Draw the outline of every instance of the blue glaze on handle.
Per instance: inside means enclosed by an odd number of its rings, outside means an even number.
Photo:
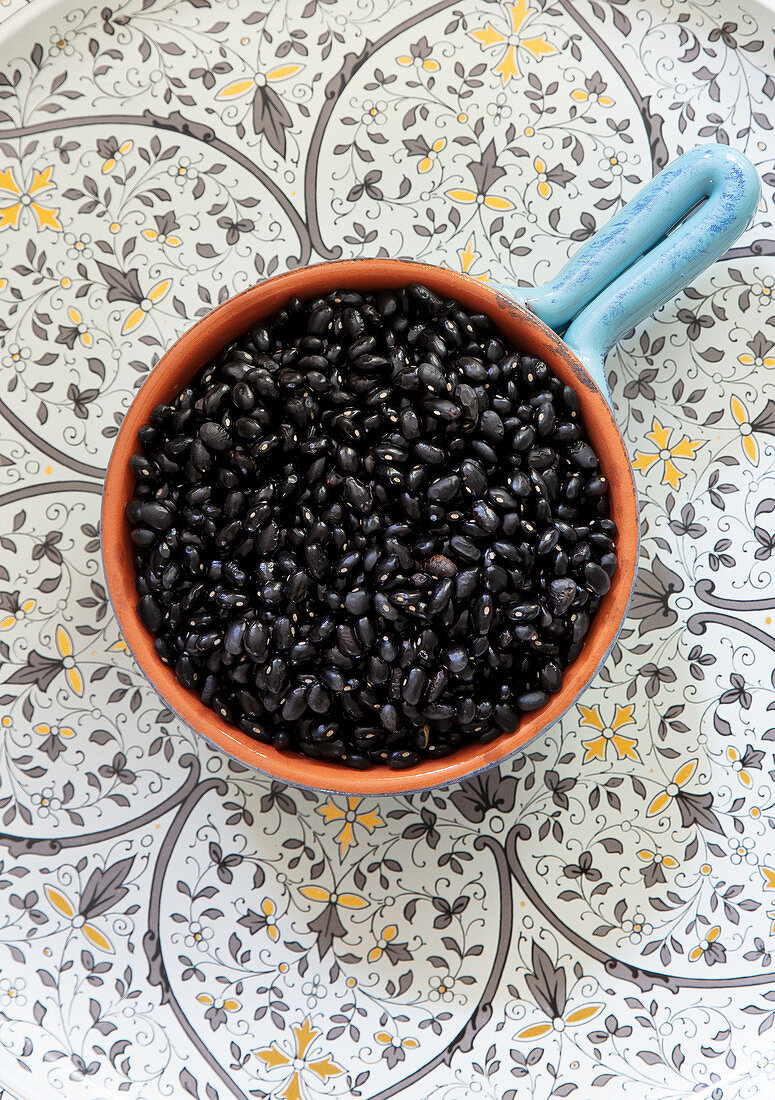
[[[604,367],[604,355],[619,337],[678,293],[728,249],[749,224],[760,200],[760,180],[753,166],[743,154],[724,145],[713,144],[694,149],[677,158],[647,184],[602,230],[584,244],[557,276],[543,287],[528,290],[514,287],[502,288],[529,308],[552,329],[564,332],[564,341],[579,358],[610,403]]]

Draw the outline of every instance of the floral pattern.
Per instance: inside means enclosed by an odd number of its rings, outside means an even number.
[[[124,0],[108,8],[0,0],[0,866],[0,1080],[20,1096],[315,1100],[320,1097],[545,1100],[556,1096],[731,1099],[772,1092],[775,901],[774,555],[775,551],[775,309],[772,15],[749,0],[475,0],[254,3],[249,0]],[[109,608],[99,561],[99,509],[104,467],[128,404],[171,340],[230,294],[292,265],[342,256],[406,255],[497,284],[540,283],[677,152],[707,140],[731,141],[756,161],[765,187],[756,222],[724,259],[610,352],[606,369],[641,496],[641,565],[627,623],[602,672],[563,721],[506,765],[448,788],[400,799],[314,795],[244,771],[181,727],[133,666]]]

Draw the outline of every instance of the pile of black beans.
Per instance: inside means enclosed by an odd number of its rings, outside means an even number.
[[[541,707],[561,687],[563,669],[575,659],[616,568],[616,526],[609,518],[608,485],[582,425],[577,394],[537,359],[511,349],[489,319],[416,283],[395,292],[340,291],[312,301],[295,299],[219,353],[170,404],[157,406],[137,436],[145,453],[130,459],[137,486],[127,508],[135,554],[140,616],[178,680],[223,718],[264,743],[357,768],[383,763],[398,769],[449,753],[465,742],[485,743],[518,726],[521,714]]]

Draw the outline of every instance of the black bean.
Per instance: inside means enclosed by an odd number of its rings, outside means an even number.
[[[455,475],[447,475],[432,482],[428,490],[428,499],[436,503],[447,503],[455,499],[460,492],[461,484],[460,478]]]
[[[473,626],[475,631],[480,634],[484,635],[488,633],[493,625],[494,619],[494,605],[491,595],[485,594],[478,598],[474,606],[473,613]]]
[[[599,464],[599,460],[589,444],[583,441],[579,441],[571,445],[567,452],[568,456],[572,463],[584,470],[594,470],[598,468]]]
[[[164,616],[161,608],[152,595],[148,594],[142,596],[138,602],[138,612],[145,627],[150,631],[154,633],[158,632],[162,625],[164,620]]]
[[[229,450],[231,446],[231,439],[228,433],[221,423],[209,421],[201,425],[199,432],[199,437],[209,451],[218,452]]]
[[[610,578],[607,572],[594,562],[588,562],[584,568],[584,584],[598,597],[605,595],[608,591],[610,587]]]
[[[518,725],[520,720],[518,712],[510,706],[505,704],[499,704],[494,709],[494,717],[497,725],[503,732],[513,732]]]
[[[528,451],[533,445],[535,441],[535,431],[532,426],[528,425],[515,432],[511,445],[512,449],[517,452],[521,452]]]
[[[467,570],[458,573],[455,579],[455,594],[457,599],[464,599],[472,595],[476,590],[479,579],[479,574],[478,570]]]
[[[439,395],[443,394],[447,392],[447,384],[446,379],[442,371],[437,367],[427,362],[419,364],[418,371],[418,376],[421,383],[433,392]]]
[[[281,715],[287,721],[295,720],[301,716],[307,708],[306,691],[304,687],[298,687],[289,694],[282,706]]]
[[[414,444],[414,450],[419,458],[424,462],[434,466],[441,465],[445,462],[445,451],[440,447],[423,441]]]
[[[570,607],[577,594],[577,584],[571,577],[564,577],[562,578],[553,580],[548,587],[548,591],[551,602],[552,609],[556,615],[563,615]]]
[[[451,673],[458,674],[464,671],[468,664],[469,660],[468,654],[466,650],[463,646],[454,646],[445,651],[442,659],[445,666]]]
[[[554,549],[559,540],[560,534],[557,528],[553,526],[543,530],[539,538],[536,549],[537,555],[546,555]]]
[[[486,410],[480,417],[478,430],[481,434],[489,443],[500,442],[504,437],[504,428],[502,420],[498,413],[492,410]]]
[[[600,559],[599,564],[602,569],[611,577],[615,574],[617,567],[617,555],[612,552],[603,555]]]
[[[415,283],[411,283],[406,288],[409,299],[416,307],[421,307],[423,311],[433,316],[441,312],[442,304],[441,300],[428,288],[421,284]]]
[[[223,643],[225,651],[236,656],[241,653],[246,629],[246,622],[240,619],[236,619],[231,622],[224,635]]]
[[[428,413],[432,416],[446,423],[452,423],[460,419],[461,415],[461,411],[457,405],[447,399],[439,398],[436,398],[425,401],[424,406]]]
[[[518,709],[523,712],[528,712],[541,708],[548,700],[548,693],[543,690],[535,690],[523,693],[517,696],[515,701]]]
[[[427,675],[424,670],[418,667],[413,667],[407,675],[402,688],[402,694],[405,701],[414,707],[418,704],[427,683]]]
[[[476,525],[486,532],[491,533],[496,531],[500,526],[500,520],[497,514],[489,505],[482,501],[478,501],[471,507],[471,514]]]
[[[554,407],[549,401],[539,406],[536,418],[536,428],[537,434],[541,437],[549,436],[554,430],[556,422],[556,415]]]
[[[311,710],[318,714],[325,714],[330,710],[331,702],[330,696],[320,684],[314,683],[307,691],[306,700],[308,705]]]
[[[481,552],[478,548],[471,540],[465,536],[454,536],[450,541],[450,548],[457,557],[464,562],[471,563],[478,561],[481,557]]]
[[[347,594],[344,601],[347,611],[354,616],[359,616],[364,614],[371,605],[371,597],[364,589],[356,588]]]
[[[427,610],[430,615],[436,615],[443,611],[449,603],[455,586],[451,578],[446,578],[439,581],[435,587],[429,600],[427,606]]]

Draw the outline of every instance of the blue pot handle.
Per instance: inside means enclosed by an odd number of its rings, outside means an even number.
[[[672,298],[729,248],[749,224],[759,203],[760,181],[752,163],[741,153],[724,145],[711,144],[685,152],[651,180],[610,222],[576,252],[559,274],[546,285],[533,289],[503,287],[555,331],[564,332],[564,340],[588,370],[610,404],[610,396],[604,368],[604,356],[620,336]]]

